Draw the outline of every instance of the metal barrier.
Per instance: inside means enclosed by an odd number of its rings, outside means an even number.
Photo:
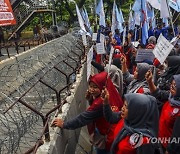
[[[48,41],[43,40],[45,39],[40,38],[38,39],[33,39],[23,40],[13,41],[9,41],[4,44],[1,45],[0,49],[1,51],[5,50],[7,53],[8,58],[9,58],[24,51],[26,51],[34,47],[47,42]],[[14,50],[13,52],[12,54],[12,50]],[[52,39],[54,39],[53,37]]]
[[[59,42],[52,43],[46,46],[42,46],[39,51],[23,59],[19,59],[17,58],[15,63],[4,66],[0,71],[0,83],[1,87],[0,98],[0,126],[1,124],[0,133],[0,153],[12,154],[17,153],[23,153],[27,154],[36,152],[39,146],[46,142],[50,141],[49,128],[50,122],[57,112],[57,110],[61,110],[61,106],[66,102],[65,98],[69,95],[71,86],[75,81],[75,77],[82,65],[82,61],[85,57],[86,51],[80,38],[71,34],[66,34]],[[54,47],[49,50],[49,46]]]

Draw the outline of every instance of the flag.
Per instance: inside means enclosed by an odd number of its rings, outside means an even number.
[[[134,13],[134,24],[140,26],[141,18],[141,12],[139,11],[135,12]]]
[[[141,0],[136,0],[134,4],[133,5],[132,10],[135,12],[137,12],[141,10]]]
[[[161,8],[160,0],[147,0],[147,2],[149,2],[153,8],[160,10]]]
[[[180,12],[180,0],[169,0],[169,6],[178,12]]]
[[[165,27],[168,27],[169,23],[168,22],[168,18],[163,18],[162,21],[163,19],[163,23],[165,23]]]
[[[112,18],[112,23],[111,28],[112,36],[114,36],[116,27],[116,12],[115,7],[116,9],[116,5],[115,0],[113,4]]]
[[[124,46],[126,34],[126,27],[124,27],[123,38],[122,46],[123,44]]]
[[[147,4],[146,6],[147,1],[145,0],[141,0],[142,5],[141,3],[142,10],[141,15],[142,32],[142,38],[141,36],[142,40],[141,40],[144,45],[146,44],[146,40],[148,39],[148,30],[147,15]]]
[[[161,5],[160,10],[160,14],[161,18],[166,18],[170,17],[169,12],[168,6],[166,0],[161,0],[161,4],[160,2]]]
[[[78,18],[78,19],[80,26],[81,30],[84,32],[86,32],[86,29],[85,28],[83,19],[80,13],[80,11],[76,3],[76,10]]]
[[[101,0],[100,0],[97,6],[96,7],[96,14],[100,16],[101,6]]]
[[[16,23],[16,21],[14,17],[11,5],[9,0],[1,0],[0,3],[0,26],[15,25]]]
[[[88,27],[89,31],[91,34],[91,36],[93,32],[91,27],[90,24],[88,14],[86,8],[84,6],[84,17],[85,17],[84,21],[86,26]]]
[[[149,25],[152,26],[153,30],[156,26],[156,21],[154,13],[154,8],[150,5],[148,3],[147,8],[147,13]]]
[[[117,25],[117,29],[119,29],[120,33],[123,31],[123,27],[122,23],[124,22],[124,19],[122,15],[122,12],[120,13],[117,7],[117,4],[116,6],[116,15]]]
[[[130,11],[128,23],[129,23],[129,30],[134,30],[135,26],[135,22],[133,16],[131,6],[130,7]]]
[[[154,12],[154,8],[152,8],[152,28],[155,29],[156,27],[156,20]]]
[[[123,16],[121,9],[119,9],[119,13],[121,18],[121,23],[124,23],[125,22]]]
[[[80,11],[82,17],[85,23],[85,17],[86,19],[84,9],[81,9],[81,13]]]
[[[114,0],[113,8],[112,17],[112,23],[111,30],[114,37],[115,31],[115,29],[119,29],[120,33],[121,32],[123,31],[122,20],[122,19],[119,12],[116,4]]]
[[[101,25],[105,27],[106,27],[105,20],[105,16],[103,4],[103,0],[100,0],[96,8],[96,14],[100,15],[99,16],[99,25]]]

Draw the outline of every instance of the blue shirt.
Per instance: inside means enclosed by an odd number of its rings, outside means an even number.
[[[116,34],[115,33],[114,38],[117,42],[116,45],[121,45],[121,42],[120,35]]]

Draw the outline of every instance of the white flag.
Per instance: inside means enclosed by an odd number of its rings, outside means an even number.
[[[80,28],[85,32],[86,32],[86,29],[85,28],[83,19],[81,15],[78,7],[76,3],[76,10],[78,18],[79,24],[80,24]]]
[[[160,14],[161,18],[166,18],[170,17],[168,7],[166,0],[161,0],[161,5]]]
[[[112,36],[114,36],[116,27],[116,14],[115,9],[116,5],[115,0],[113,4],[112,18],[112,24],[111,28]]]
[[[161,9],[161,5],[159,0],[147,0],[147,2],[149,2],[153,8],[160,10]]]

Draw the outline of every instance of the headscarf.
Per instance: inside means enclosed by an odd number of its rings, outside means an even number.
[[[147,72],[151,67],[149,64],[145,63],[138,63],[137,66],[138,71],[138,75],[137,80],[141,81],[145,79],[145,75]]]
[[[152,44],[156,44],[156,37],[154,36],[150,36],[148,40],[149,45],[151,43]]]
[[[168,64],[168,68],[166,70],[160,77],[158,80],[158,87],[163,90],[169,90],[171,81],[172,81],[173,77],[173,75],[180,74],[180,56],[169,56],[167,59]]]
[[[96,84],[100,90],[101,92],[104,86],[105,86],[107,79],[107,73],[106,72],[102,72],[97,74],[96,74],[90,77],[89,82],[92,82]]]
[[[133,134],[136,133],[144,135],[142,136],[153,137],[157,137],[158,133],[158,122],[159,116],[157,104],[156,100],[153,96],[141,94],[137,94],[133,93],[134,94],[126,94],[125,97],[126,102],[127,100],[128,106],[128,114],[127,119],[124,119],[124,126],[117,136],[116,137],[112,145],[111,151],[113,152],[111,153],[115,153],[116,146],[117,146],[120,141],[128,135],[128,136]]]
[[[100,90],[101,92],[103,89],[105,85],[109,93],[109,99],[110,105],[116,106],[120,109],[121,108],[123,103],[121,98],[119,94],[111,80],[108,76],[107,72],[103,72],[96,74],[90,77],[89,82],[92,82],[96,84]],[[89,110],[92,110],[98,106],[98,107],[102,106],[102,100],[99,96],[99,98],[95,99],[92,104],[89,108]]]
[[[122,66],[121,67],[121,63],[120,58],[115,58],[112,60],[112,64],[119,68],[120,70]]]
[[[176,95],[173,97],[170,93],[169,100],[169,101],[172,106],[176,106],[180,107],[180,74],[176,75],[173,76],[173,77],[175,81],[176,87]]]
[[[147,87],[148,89],[148,85],[145,79],[145,75],[147,72],[151,67],[149,64],[145,63],[139,63],[137,64],[138,74],[137,79],[135,79],[132,81],[131,82],[128,86],[127,89],[127,93],[132,93],[136,91],[134,90],[136,90],[140,87]]]
[[[109,72],[110,74],[109,75],[111,79],[111,80],[116,88],[120,95],[122,96],[123,90],[123,78],[122,71],[114,65],[111,65],[110,72]],[[93,61],[92,60],[91,64],[100,71],[102,72],[103,71],[108,72],[108,66],[110,65],[108,65],[105,67],[104,67],[101,65]]]
[[[122,96],[123,92],[123,75],[121,70],[114,65],[111,65],[111,66],[110,70],[109,75],[111,79],[111,80],[121,96]],[[108,66],[109,66],[108,64],[105,68],[106,73],[108,70]]]

